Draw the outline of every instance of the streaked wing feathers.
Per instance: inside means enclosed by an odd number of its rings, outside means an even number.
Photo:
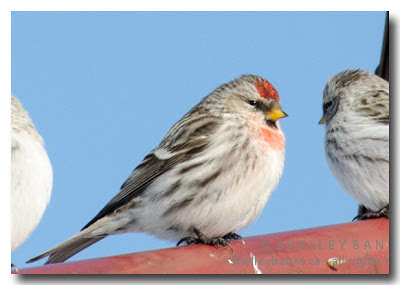
[[[168,147],[168,151],[175,154],[175,155],[167,159],[161,159],[157,157],[154,150],[148,154],[140,164],[136,168],[127,180],[121,187],[121,191],[115,196],[110,201],[89,223],[82,228],[82,231],[103,217],[110,214],[133,199],[141,195],[152,182],[158,177],[176,165],[191,158],[203,150],[209,142],[209,136],[219,126],[219,120],[215,119],[213,123],[210,123],[210,118],[208,118],[203,124],[196,120],[195,128],[192,128],[193,137],[185,142],[175,137],[175,144]],[[207,129],[207,134],[206,136],[203,130]],[[174,133],[169,133],[170,137],[174,135]]]

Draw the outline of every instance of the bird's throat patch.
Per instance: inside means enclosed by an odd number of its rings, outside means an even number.
[[[272,130],[264,128],[261,128],[261,134],[263,138],[264,141],[268,143],[271,147],[272,149],[277,150],[283,150],[284,148],[285,143],[285,139],[284,135],[280,132],[275,131],[277,130]]]

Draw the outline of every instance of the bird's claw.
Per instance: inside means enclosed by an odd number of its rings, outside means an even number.
[[[242,240],[243,238],[239,235],[233,232],[232,232],[230,233],[229,233],[223,236],[222,238],[225,240]]]
[[[376,212],[366,212],[362,214],[357,215],[353,220],[354,221],[359,220],[363,220],[381,218],[385,218],[389,219],[389,205],[387,205],[380,210]]]
[[[230,233],[222,237],[210,238],[207,237],[197,229],[193,229],[194,232],[197,236],[197,238],[193,237],[186,237],[181,239],[177,244],[177,246],[184,242],[188,245],[193,244],[204,244],[216,247],[217,249],[220,246],[224,247],[227,246],[233,251],[233,250],[229,242],[225,240],[230,239],[237,240],[235,239],[240,239],[242,238],[238,235],[234,233]]]

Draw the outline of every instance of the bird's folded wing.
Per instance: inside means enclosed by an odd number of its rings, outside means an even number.
[[[185,134],[192,138],[184,140],[175,137],[174,144],[164,147],[167,152],[171,154],[165,160],[156,156],[157,148],[148,154],[132,173],[126,181],[121,187],[121,191],[113,198],[110,201],[82,230],[88,227],[103,217],[112,213],[116,210],[129,202],[143,193],[150,184],[158,177],[178,164],[195,156],[205,148],[209,142],[209,136],[219,125],[219,120],[216,118],[206,118],[208,119],[196,121],[191,127],[191,134]],[[174,136],[171,131],[166,135]]]

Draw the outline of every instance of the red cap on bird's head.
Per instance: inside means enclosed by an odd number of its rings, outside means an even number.
[[[276,99],[277,101],[281,101],[280,100],[278,93],[272,84],[267,81],[268,80],[262,79],[260,82],[259,80],[256,86],[258,92],[261,97],[268,99]]]

